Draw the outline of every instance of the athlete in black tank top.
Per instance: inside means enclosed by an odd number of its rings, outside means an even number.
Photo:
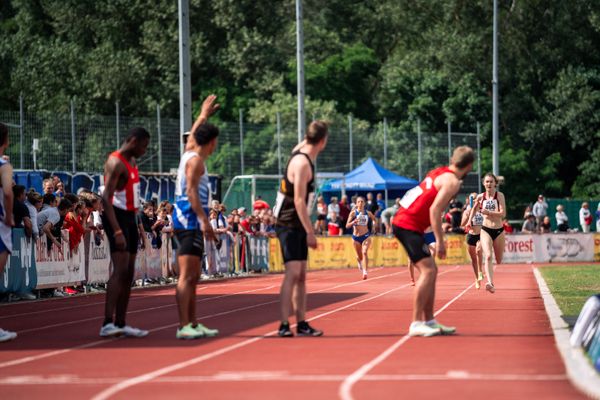
[[[303,228],[294,204],[294,185],[288,180],[288,167],[290,162],[296,155],[301,155],[307,158],[311,168],[312,177],[306,186],[306,193],[305,200],[307,204],[307,209],[310,211],[312,207],[312,200],[314,197],[314,165],[308,155],[298,150],[291,155],[285,170],[283,179],[281,180],[280,189],[275,208],[274,213],[277,218],[277,225],[296,228]]]

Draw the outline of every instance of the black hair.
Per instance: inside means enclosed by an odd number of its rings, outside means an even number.
[[[24,186],[20,185],[14,185],[13,188],[13,193],[15,198],[20,196],[24,193],[26,188]]]
[[[76,195],[72,193],[66,193],[63,200],[66,199],[67,199],[73,204],[74,204],[80,201],[80,198]]]
[[[205,145],[215,138],[219,135],[219,129],[214,125],[208,123],[200,125],[193,133],[194,137],[197,144],[201,145]]]
[[[131,129],[130,129],[126,138],[126,141],[129,141],[133,139],[141,140],[143,139],[147,139],[151,138],[149,133],[145,128],[141,127],[135,127]]]
[[[63,198],[60,202],[58,206],[58,210],[60,211],[67,210],[71,208],[73,204],[71,201],[66,198]]]
[[[1,123],[0,124],[0,145],[2,145],[7,142],[8,136],[8,128],[5,124]]]
[[[51,193],[46,193],[48,194],[44,194],[43,199],[43,204],[50,204],[56,200],[56,196],[55,195]]]

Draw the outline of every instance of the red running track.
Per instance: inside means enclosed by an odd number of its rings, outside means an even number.
[[[524,265],[502,265],[496,270],[496,294],[474,289],[470,266],[440,267],[436,302],[440,322],[458,327],[458,334],[450,337],[412,338],[406,336],[411,317],[412,292],[406,268],[373,269],[365,282],[354,269],[313,272],[308,273],[308,315],[314,326],[326,331],[322,338],[279,338],[274,335],[278,324],[278,293],[281,274],[198,284],[198,311],[201,322],[222,332],[218,338],[184,341],[175,340],[177,320],[173,286],[133,291],[127,323],[152,331],[147,338],[101,339],[98,335],[103,313],[104,295],[94,295],[8,305],[0,308],[0,327],[18,332],[17,341],[0,344],[0,392],[3,398],[117,399],[166,398],[189,399],[391,399],[408,398],[431,399],[516,399],[520,398],[567,399],[584,398],[568,381],[531,267]]]

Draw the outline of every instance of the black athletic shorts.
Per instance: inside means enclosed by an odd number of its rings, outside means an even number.
[[[308,256],[308,249],[306,237],[307,237],[305,230],[302,228],[293,228],[280,226],[276,226],[276,233],[279,240],[283,257],[284,263],[291,261],[306,261]]]
[[[200,230],[175,230],[174,235],[174,240],[177,244],[177,256],[186,255],[190,255],[199,257],[203,257],[204,249],[204,244],[203,235]]]
[[[480,241],[480,234],[467,234],[466,239],[467,244],[471,246],[476,246],[478,241]]]
[[[123,233],[126,243],[126,251],[132,254],[136,254],[138,250],[139,234],[135,211],[123,210],[117,207],[113,207],[116,219]],[[111,253],[117,251],[115,241],[115,235],[111,225],[103,212],[102,219],[103,227],[108,238],[110,250]]]
[[[424,234],[422,233],[393,226],[393,231],[394,235],[401,243],[407,252],[410,259],[413,263],[417,263],[420,260],[431,256],[428,244],[425,241]]]

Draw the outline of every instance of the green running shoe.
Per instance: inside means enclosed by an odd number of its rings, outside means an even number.
[[[209,337],[213,337],[218,335],[220,330],[216,329],[210,329],[199,323],[193,328],[198,332],[199,332],[203,334],[203,336]]]
[[[456,333],[456,328],[443,325],[436,321],[431,323],[427,323],[428,327],[435,328],[439,329],[441,334],[444,335],[452,335]]]
[[[192,325],[191,323],[181,328],[177,329],[176,338],[178,339],[191,340],[201,338],[205,336],[206,335],[202,332],[197,331]]]

